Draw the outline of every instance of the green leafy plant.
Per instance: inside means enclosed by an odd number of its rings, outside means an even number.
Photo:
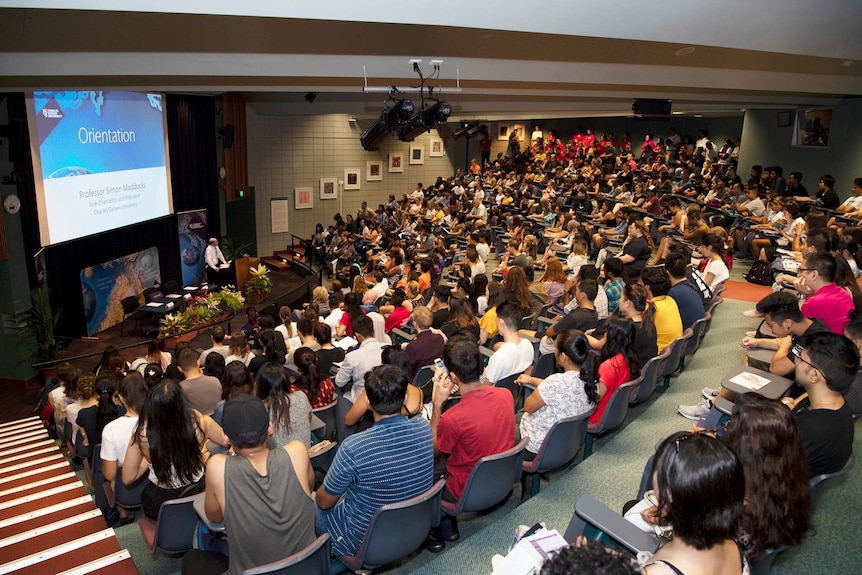
[[[162,320],[159,332],[159,337],[166,337],[180,333],[189,330],[193,325],[191,313],[188,310],[174,314],[167,314]]]
[[[244,257],[246,255],[251,255],[251,243],[235,239],[228,236],[223,236],[220,241],[220,247],[224,256],[228,260],[232,260]]]
[[[55,330],[62,316],[62,309],[52,310],[50,302],[50,294],[48,288],[39,288],[31,291],[31,308],[26,314],[27,325],[24,331],[26,338],[32,340],[34,346],[29,357],[34,364],[58,360],[61,346],[55,336]]]
[[[234,314],[238,313],[242,308],[245,303],[245,297],[232,285],[222,286],[222,289],[217,293],[210,296],[217,299],[222,307],[228,309]]]
[[[245,284],[246,292],[250,295],[264,295],[270,293],[272,286],[272,280],[270,276],[270,271],[262,263],[255,267],[249,268],[249,277]]]

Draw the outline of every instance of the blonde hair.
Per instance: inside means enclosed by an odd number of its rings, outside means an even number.
[[[524,239],[523,245],[525,252],[532,257],[535,258],[537,254],[538,241],[535,235],[531,234],[527,234]]]
[[[420,291],[420,287],[418,281],[412,280],[407,283],[408,299],[412,299],[419,295]]]
[[[641,233],[648,243],[651,251],[655,248],[654,243],[652,238],[646,225],[643,221],[644,220],[636,219],[631,221],[631,224],[635,226]]]
[[[354,278],[352,291],[359,294],[364,294],[368,289],[364,276],[358,275]]]
[[[314,288],[312,292],[312,300],[318,302],[327,302],[329,294],[328,290],[324,286],[319,286]]]

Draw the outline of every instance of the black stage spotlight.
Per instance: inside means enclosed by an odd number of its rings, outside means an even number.
[[[451,115],[452,109],[448,102],[440,101],[430,107],[425,109],[424,116],[425,124],[430,128],[446,124],[449,116]]]
[[[360,141],[364,149],[368,151],[375,151],[379,149],[380,145],[390,132],[394,131],[398,125],[408,122],[414,110],[414,106],[411,100],[403,99],[398,101],[389,108],[384,110],[376,122],[360,136]]]
[[[309,103],[313,103],[315,100],[317,96],[317,92],[309,92],[304,96],[305,100]]]
[[[451,112],[451,106],[446,101],[440,101],[432,106],[420,111],[412,117],[405,127],[400,130],[398,134],[399,141],[410,142],[422,133],[434,128],[445,124]]]

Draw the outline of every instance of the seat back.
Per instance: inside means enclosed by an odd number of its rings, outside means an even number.
[[[494,384],[493,386],[508,389],[512,395],[515,405],[515,411],[519,411],[519,406],[522,402],[521,388],[514,382],[521,373],[516,373],[502,379]]]
[[[619,427],[624,421],[627,414],[631,392],[638,380],[635,380],[622,385],[615,390],[607,403],[600,419],[595,425],[591,424],[588,427],[588,432],[596,435],[604,433]]]
[[[842,468],[836,472],[818,475],[810,479],[810,484],[812,507],[816,503],[824,488],[828,481],[832,479],[848,473],[853,467],[855,463],[855,456],[851,453],[850,457]]]
[[[693,323],[691,327],[693,334],[691,338],[687,340],[685,345],[681,353],[681,358],[687,357],[695,353],[700,344],[709,318],[711,314],[707,312],[702,318]]]
[[[484,457],[477,462],[469,476],[459,500],[454,506],[444,504],[448,513],[455,515],[466,513],[483,511],[501,502],[511,493],[514,482],[519,479],[522,466],[522,454],[527,442],[525,437],[511,449],[501,453]]]
[[[432,526],[436,524],[439,513],[441,496],[445,481],[440,479],[427,491],[413,498],[400,502],[385,505],[377,510],[371,520],[356,556],[340,559],[354,571],[360,568],[373,568],[388,564],[409,555],[423,544]]]
[[[137,297],[133,295],[124,298],[120,301],[123,308],[124,314],[127,315],[135,311],[140,305],[139,301]]]
[[[130,485],[125,485],[121,479],[122,475],[122,465],[117,468],[117,479],[114,486],[114,497],[117,504],[124,508],[131,509],[137,508],[141,506],[141,495],[147,483],[146,475],[144,475]]]
[[[715,310],[718,306],[722,304],[724,300],[721,296],[713,298],[710,304],[706,311],[710,313],[711,315],[715,316]]]
[[[323,437],[330,437],[335,434],[336,426],[336,419],[335,410],[338,400],[337,396],[333,401],[325,406],[313,409],[312,413],[325,423],[325,427],[322,434]]]
[[[324,533],[304,549],[285,558],[271,563],[242,571],[242,575],[262,575],[266,574],[277,575],[331,575],[331,560],[330,556],[331,546],[331,541],[329,533]]]
[[[646,400],[652,395],[655,390],[659,370],[663,363],[670,355],[670,350],[666,350],[665,352],[652,358],[643,366],[639,384],[632,388],[629,399],[629,405],[636,405]]]
[[[433,378],[435,367],[432,363],[432,365],[422,366],[417,372],[412,384],[419,388],[423,394],[423,401],[427,402],[431,400],[433,388]]]
[[[167,280],[163,285],[163,289],[166,294],[176,293],[180,293],[180,288],[179,283],[175,280]]]
[[[687,328],[681,336],[673,341],[669,347],[670,352],[668,356],[662,364],[659,370],[659,377],[667,377],[678,368],[683,347],[685,346],[687,341],[692,337],[693,332],[691,328]]]
[[[583,414],[559,420],[553,424],[544,439],[537,455],[534,460],[523,464],[523,470],[532,473],[544,473],[562,467],[575,459],[585,439],[588,419],[595,409],[591,409]]]
[[[540,356],[538,361],[537,361],[533,371],[533,376],[540,379],[544,379],[555,372],[556,366],[555,358],[553,353],[549,353]]]
[[[175,499],[164,502],[160,508],[153,535],[152,545],[142,524],[141,528],[151,550],[159,550],[167,554],[178,554],[192,549],[199,518],[193,506],[195,499],[204,495],[202,494]],[[144,522],[146,518],[142,518],[139,523]]]

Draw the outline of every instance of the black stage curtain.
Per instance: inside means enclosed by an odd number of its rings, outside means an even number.
[[[175,216],[170,216],[48,247],[45,254],[48,285],[52,289],[52,302],[63,309],[64,317],[58,329],[58,334],[73,337],[85,335],[86,328],[80,283],[80,273],[82,269],[154,246],[158,248],[163,282],[172,279],[180,281],[179,241]],[[216,148],[215,97],[176,95],[169,94],[166,99],[167,118],[174,211],[206,208],[208,213],[208,235],[220,237],[220,227]],[[24,181],[19,188],[23,204],[22,215],[25,219],[24,240],[31,286],[36,286],[32,256],[39,250],[38,219],[36,214],[35,197],[23,94],[9,95],[10,122],[18,125],[16,132],[18,148],[26,151],[15,163],[17,171]]]

